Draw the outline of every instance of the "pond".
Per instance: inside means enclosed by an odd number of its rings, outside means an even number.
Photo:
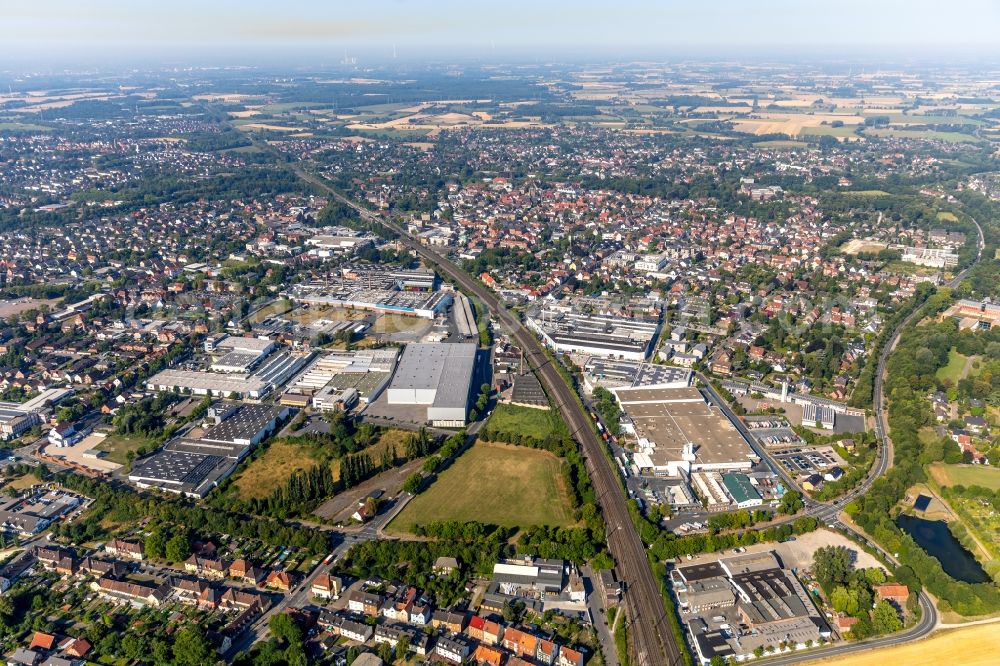
[[[970,583],[988,582],[990,578],[975,558],[951,533],[945,521],[932,521],[908,515],[900,514],[896,521],[897,526],[912,537],[917,544],[940,562],[945,573],[958,580]]]

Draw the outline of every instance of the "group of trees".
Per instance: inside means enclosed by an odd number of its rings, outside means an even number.
[[[759,522],[765,522],[770,520],[773,516],[772,512],[765,510],[755,510],[751,512],[745,509],[741,509],[737,511],[713,514],[707,519],[706,524],[711,531],[717,532],[729,529],[738,529],[750,527]]]
[[[616,436],[620,436],[620,427],[619,423],[621,412],[617,400],[612,393],[603,387],[597,386],[593,392],[593,396],[595,408],[610,433]]]
[[[138,402],[123,405],[115,416],[113,422],[117,434],[150,438],[157,438],[163,435],[165,426],[164,412],[172,404],[178,400],[178,396],[168,392],[160,392],[154,396],[144,398]]]
[[[873,635],[891,633],[902,628],[902,621],[896,608],[886,600],[881,600],[873,605],[874,597],[873,586],[884,583],[888,580],[884,570],[878,567],[855,569],[853,552],[843,546],[826,546],[815,550],[813,558],[813,574],[829,600],[834,610],[858,618],[858,622],[851,629],[852,637],[862,639]],[[911,593],[908,603],[912,612],[918,608],[918,596]]]
[[[896,309],[891,315],[887,317],[881,328],[871,352],[868,356],[859,376],[849,402],[852,407],[868,407],[872,404],[874,397],[874,380],[882,350],[892,337],[896,329],[902,321],[932,296],[935,291],[934,286],[926,282],[917,284],[913,297],[905,303]],[[938,307],[943,307],[947,303],[946,299],[937,298],[932,301]]]
[[[965,333],[959,334],[955,322],[945,321],[939,323],[907,327],[887,364],[886,393],[888,397],[888,417],[894,452],[894,466],[876,481],[865,495],[847,505],[846,509],[860,526],[888,551],[897,554],[897,559],[913,571],[916,584],[922,584],[940,601],[939,606],[968,616],[1000,611],[1000,590],[992,582],[972,584],[954,579],[945,573],[939,561],[925,551],[907,534],[898,528],[894,521],[898,503],[915,483],[926,481],[925,465],[945,458],[943,443],[934,438],[921,438],[920,429],[935,423],[927,397],[929,392],[942,388],[935,371],[947,363],[949,349],[962,344]],[[925,307],[930,312],[938,312],[947,302],[936,304],[934,295]]]
[[[362,543],[352,548],[342,562],[343,569],[358,577],[378,576],[390,580],[398,580],[420,587],[435,597],[438,606],[449,606],[465,596],[464,585],[474,573],[489,575],[494,564],[502,558],[513,555],[513,549],[507,542],[510,536],[508,530],[494,526],[445,522],[423,526],[421,534],[435,537],[426,541],[375,540]],[[455,557],[461,566],[447,576],[433,574],[435,560],[441,556]]]
[[[154,533],[159,526],[176,530],[182,528],[201,534],[227,534],[237,537],[258,539],[271,546],[289,546],[303,549],[311,554],[318,555],[328,552],[328,536],[321,531],[264,518],[248,520],[246,515],[218,508],[191,504],[180,499],[144,496],[124,487],[110,485],[105,481],[74,474],[66,473],[58,476],[57,481],[69,489],[94,499],[89,512],[73,523],[87,525],[88,532],[105,539],[110,535],[99,525],[106,520],[121,524],[133,524],[149,518]]]
[[[180,528],[171,531],[167,526],[160,526],[152,531],[144,542],[144,549],[146,557],[150,559],[165,559],[175,563],[184,561],[191,554],[190,541],[186,529]]]
[[[784,541],[795,535],[811,532],[819,527],[819,520],[810,516],[802,516],[791,522],[759,530],[751,529],[718,533],[697,534],[680,536],[671,531],[662,529],[659,525],[644,517],[635,501],[631,499],[628,504],[633,521],[637,528],[641,539],[649,548],[650,555],[659,560],[668,560],[687,555],[718,551],[741,546],[749,546],[759,543]]]

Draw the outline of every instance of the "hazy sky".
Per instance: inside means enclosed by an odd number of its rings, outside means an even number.
[[[346,2],[339,0],[0,0],[0,56],[18,60],[35,57],[67,60],[159,54],[236,56],[264,52],[355,49],[358,53],[391,55],[394,43],[401,57],[421,57],[452,51],[484,58],[516,51],[523,54],[656,53],[675,55],[690,51],[704,55],[716,50],[727,54],[789,52],[868,52],[996,54],[1000,51],[1000,0],[572,0],[354,0]]]

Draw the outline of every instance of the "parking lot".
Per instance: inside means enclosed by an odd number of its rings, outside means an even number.
[[[846,463],[830,446],[809,448],[797,447],[776,452],[772,456],[794,475],[806,475],[820,472],[834,466],[841,466]]]

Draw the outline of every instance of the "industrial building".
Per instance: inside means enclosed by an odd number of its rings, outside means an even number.
[[[433,425],[441,427],[460,427],[465,425],[470,401],[473,397],[473,386],[478,348],[475,343],[435,344],[416,343],[407,345],[387,391],[388,405],[427,405],[426,420]]]
[[[0,503],[0,532],[13,533],[27,537],[44,530],[53,521],[77,507],[81,502],[81,498],[73,493],[52,490],[25,498],[15,498]]]
[[[643,361],[614,360],[594,357],[587,362],[584,369],[584,387],[590,393],[598,386],[608,389],[626,387],[669,388],[682,388],[691,385],[692,372],[690,369],[671,366],[658,365]]]
[[[347,266],[342,269],[340,275],[331,275],[323,280],[293,286],[286,295],[296,302],[364,310],[383,313],[411,315],[432,320],[452,303],[452,295],[449,291],[437,290],[438,280],[434,272],[406,270],[389,270],[375,266],[357,267]]]
[[[388,384],[400,353],[394,348],[369,350],[324,352],[316,356],[290,383],[281,400],[282,404],[304,407],[311,405],[320,410],[350,407],[359,402],[367,403],[377,398]]]
[[[537,333],[548,347],[560,353],[574,353],[637,361],[642,361],[648,358],[660,330],[660,320],[609,314],[589,314],[547,304],[526,317],[526,324]]]
[[[207,395],[223,397],[259,399],[268,393],[272,387],[262,379],[251,375],[193,371],[174,369],[168,369],[160,372],[147,380],[147,389],[154,391],[172,391],[176,389],[198,395]]]
[[[696,563],[672,569],[670,578],[681,607],[689,618],[687,623],[699,661],[707,666],[714,657],[741,661],[752,657],[758,648],[778,650],[803,648],[831,637],[831,630],[792,571],[782,568],[774,553],[760,552],[729,558]]]
[[[194,498],[202,498],[215,486],[229,476],[236,466],[236,461],[224,456],[176,450],[164,448],[133,465],[128,477],[129,481],[144,489],[153,489],[180,494]]]
[[[926,248],[904,247],[902,254],[901,260],[923,266],[937,268],[950,268],[958,265],[959,255],[948,248]]]
[[[524,374],[514,376],[510,397],[510,403],[516,405],[544,409],[550,409],[548,398],[536,376],[533,373],[529,372]]]
[[[151,391],[169,391],[178,390],[198,395],[205,395],[229,398],[260,399],[269,394],[272,390],[286,382],[306,365],[311,358],[310,354],[294,353],[285,351],[264,360],[252,374],[214,371],[205,372],[192,370],[170,369],[163,370],[147,380],[147,389]],[[229,352],[227,356],[234,354],[248,354],[248,352]],[[253,338],[237,338],[241,340],[257,340]]]
[[[453,309],[454,317],[459,336],[463,338],[475,337],[477,334],[476,322],[469,299],[463,294],[459,293],[455,293],[455,299]]]
[[[632,460],[644,475],[676,477],[687,476],[696,471],[748,471],[758,459],[756,454],[734,425],[721,411],[709,404],[697,387],[663,388],[630,387],[612,389],[627,417],[623,425],[624,431],[636,437],[638,448]]]
[[[802,422],[803,426],[812,427],[818,425],[824,429],[834,429],[836,420],[836,414],[832,406],[819,404],[812,402],[803,403]]]
[[[6,402],[0,402],[0,440],[8,440],[18,437],[34,426],[42,423],[44,414],[61,401],[75,392],[71,389],[65,388],[51,388],[43,391],[37,395],[22,403]]]
[[[275,431],[279,423],[291,414],[291,408],[260,404],[239,404],[222,402],[211,406],[206,418],[215,424],[198,437],[181,437],[171,440],[155,453],[135,463],[129,474],[129,480],[141,488],[149,488],[182,494],[192,497],[203,497],[215,486],[229,476],[241,460],[245,458],[254,447]]]

